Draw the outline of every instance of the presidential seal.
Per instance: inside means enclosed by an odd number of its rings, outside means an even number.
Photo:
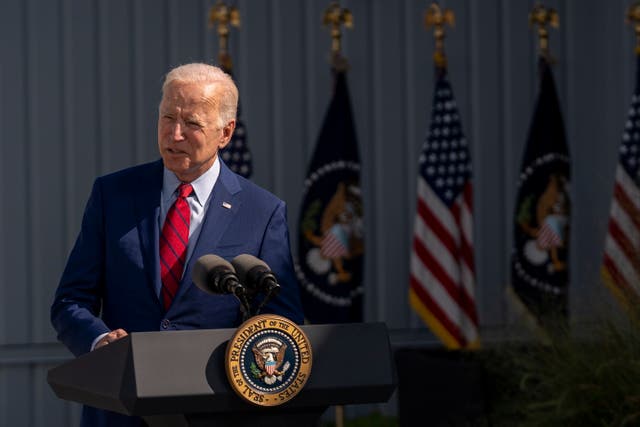
[[[234,391],[243,399],[258,406],[277,406],[290,400],[300,392],[309,378],[312,362],[312,351],[310,342],[302,329],[292,321],[282,316],[265,314],[251,317],[242,324],[228,343],[225,360],[227,377]]]

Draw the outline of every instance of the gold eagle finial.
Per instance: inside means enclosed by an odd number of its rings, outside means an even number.
[[[222,1],[222,0],[218,0],[216,4],[209,9],[209,27],[212,28],[217,25],[217,32],[219,39],[218,61],[221,67],[227,72],[231,72],[232,68],[232,61],[228,51],[228,45],[229,31],[230,25],[239,28],[240,26],[240,14],[237,8],[228,6]]]
[[[330,61],[333,68],[339,71],[345,71],[348,67],[348,63],[346,59],[341,53],[342,24],[349,29],[353,28],[353,15],[348,9],[340,7],[339,3],[334,1],[328,7],[325,11],[322,18],[323,25],[330,27],[330,33],[332,40]]]
[[[425,25],[427,29],[434,27],[435,48],[433,56],[434,61],[437,68],[446,68],[447,64],[446,56],[444,51],[445,25],[446,24],[453,28],[455,24],[455,17],[453,12],[449,9],[442,10],[437,3],[431,3],[424,16]]]
[[[529,14],[529,24],[531,28],[537,25],[537,30],[539,42],[539,54],[550,63],[556,62],[550,54],[548,38],[549,39],[548,26],[559,28],[559,15],[553,8],[546,8],[539,3],[537,3]]]
[[[636,36],[636,45],[634,49],[635,54],[640,56],[640,2],[637,2],[632,5],[628,7],[625,20],[627,24],[633,24]]]

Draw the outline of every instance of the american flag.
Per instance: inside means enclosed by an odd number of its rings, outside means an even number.
[[[616,171],[612,202],[610,212],[608,231],[605,241],[604,256],[601,272],[605,283],[625,306],[637,300],[640,295],[640,190],[639,186],[640,158],[640,78],[637,74],[637,81],[619,149],[619,159]]]
[[[252,174],[252,158],[248,147],[247,140],[246,129],[243,121],[240,117],[241,110],[239,105],[238,110],[236,126],[234,133],[230,142],[220,153],[223,160],[231,170],[246,178],[250,178]]]
[[[467,141],[464,136],[457,107],[445,69],[438,69],[438,77],[435,87],[430,128],[420,156],[417,189],[417,211],[414,228],[413,249],[411,257],[409,298],[411,306],[445,345],[451,349],[475,347],[479,345],[478,320],[474,295],[475,279],[472,231],[473,227],[471,163]]]

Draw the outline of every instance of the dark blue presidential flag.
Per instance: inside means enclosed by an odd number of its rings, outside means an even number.
[[[562,116],[551,69],[547,61],[542,57],[539,64],[540,88],[527,140],[519,177],[514,219],[514,235],[511,266],[511,288],[514,299],[541,331],[550,332],[550,328],[558,325],[550,322],[559,322],[563,326],[568,314],[568,295],[569,273],[568,262],[570,219],[571,209],[569,189],[570,185],[570,161]]]
[[[222,159],[231,170],[246,178],[250,178],[252,174],[252,158],[247,143],[246,129],[243,121],[241,118],[241,109],[239,104],[235,130],[231,140],[229,143],[220,153]]]
[[[345,72],[336,72],[333,97],[326,113],[307,174],[299,220],[296,272],[302,287],[302,298],[306,321],[310,323],[336,323],[362,321],[362,290],[364,242],[363,227],[363,211],[360,182],[360,164],[357,142]]]

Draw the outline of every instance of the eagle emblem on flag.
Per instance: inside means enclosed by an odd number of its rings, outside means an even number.
[[[352,279],[352,275],[345,266],[345,260],[358,256],[363,252],[362,207],[360,196],[360,188],[355,185],[350,185],[345,182],[339,182],[336,190],[322,210],[320,201],[311,204],[305,214],[306,221],[303,230],[305,238],[313,247],[308,251],[306,260],[309,267],[319,276],[328,275],[328,282],[332,285],[348,282]]]
[[[567,265],[566,254],[561,250],[565,247],[568,231],[569,201],[566,178],[559,174],[548,174],[548,179],[545,186],[540,194],[531,194],[523,199],[519,207],[518,224],[524,235],[529,237],[523,246],[524,257],[532,266],[545,266],[549,273],[564,271]]]

